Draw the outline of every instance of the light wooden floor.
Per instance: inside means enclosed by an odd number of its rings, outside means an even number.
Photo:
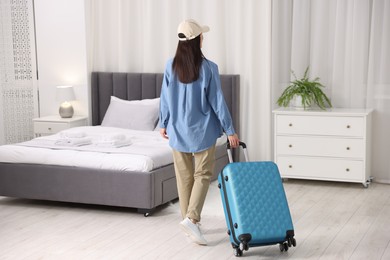
[[[235,259],[232,248],[229,243],[217,183],[213,182],[211,186],[203,212],[202,227],[206,238],[209,242],[209,246],[198,246],[190,242],[182,233],[178,226],[180,219],[177,201],[161,208],[154,214],[146,218],[130,209],[28,200],[0,197],[0,259],[148,259]],[[277,246],[251,248],[243,253],[246,259],[390,259],[390,185],[372,183],[368,189],[364,189],[361,184],[353,184],[289,180],[284,183],[293,219],[298,246],[282,253]]]

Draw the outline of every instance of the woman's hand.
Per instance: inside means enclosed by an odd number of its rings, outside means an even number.
[[[166,131],[166,128],[160,128],[160,133],[163,138],[168,139],[169,139]]]
[[[233,134],[235,135],[229,135],[228,138],[230,145],[233,148],[237,148],[239,145],[240,140],[239,139],[237,134]]]

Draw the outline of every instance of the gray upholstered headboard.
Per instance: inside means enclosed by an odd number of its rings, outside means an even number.
[[[156,98],[160,96],[163,74],[161,73],[128,73],[106,72],[92,72],[91,79],[92,114],[92,125],[100,125],[102,121],[110,102],[110,97],[115,96],[122,99],[129,100],[136,100]],[[235,128],[238,133],[240,129],[239,120],[239,94],[240,90],[239,86],[240,82],[239,75],[221,75],[221,83],[227,105],[231,113]]]

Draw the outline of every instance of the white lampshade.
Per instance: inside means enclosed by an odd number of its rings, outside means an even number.
[[[60,102],[69,101],[67,102],[75,100],[75,96],[73,86],[57,86],[56,89],[56,99]]]
[[[62,118],[70,118],[74,115],[74,110],[72,104],[68,102],[75,100],[75,96],[74,91],[72,86],[57,86],[56,89],[56,98],[61,104],[59,109],[59,113]]]

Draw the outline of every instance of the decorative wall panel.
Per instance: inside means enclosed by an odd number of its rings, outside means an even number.
[[[38,113],[37,93],[35,71],[35,56],[33,10],[32,0],[0,0],[0,20],[2,25],[0,28],[0,121],[0,143],[14,143],[28,140],[33,137],[33,129],[32,120]]]

